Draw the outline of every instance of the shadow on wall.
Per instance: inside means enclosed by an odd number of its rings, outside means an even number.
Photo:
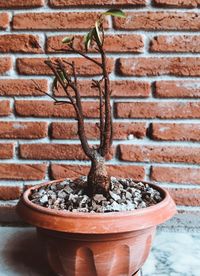
[[[32,229],[19,229],[18,232],[16,227],[16,232],[6,236],[9,237],[4,241],[4,245],[2,249],[2,264],[0,264],[0,275],[12,275],[19,276],[17,275],[23,276],[27,275],[36,276],[56,276],[51,270],[48,265],[46,258],[45,260],[44,250],[42,246],[37,237],[36,231]],[[6,227],[6,231],[9,232],[9,228]]]

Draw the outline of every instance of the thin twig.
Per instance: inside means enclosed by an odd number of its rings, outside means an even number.
[[[80,95],[77,87],[71,81],[71,76],[67,74],[66,70],[62,62],[63,61],[59,59],[57,60],[56,60],[59,70],[63,73],[64,77],[67,82],[67,86],[60,76],[58,72],[54,67],[51,62],[52,61],[46,61],[46,63],[50,68],[53,72],[54,74],[57,78],[62,87],[65,91],[76,112],[78,123],[78,132],[82,147],[86,155],[90,158],[91,158],[93,154],[93,150],[90,147],[87,140],[85,132],[84,121],[82,107],[80,99]],[[73,98],[70,94],[67,89],[68,85],[69,86],[74,90],[76,98],[76,103]],[[75,73],[75,68],[74,71]]]
[[[102,90],[101,84],[100,82],[102,81],[93,80],[93,87],[97,88],[99,92],[99,102],[100,118],[100,124],[99,128],[100,132],[100,140],[99,151],[101,154],[103,144],[104,142],[104,123],[105,125],[104,120],[104,109],[103,111],[104,106]]]
[[[71,102],[57,100],[56,98],[45,91],[41,89],[37,82],[34,80],[31,81],[35,84],[36,88],[35,86],[36,90],[37,90],[51,98],[55,101],[55,104],[71,104]]]
[[[70,48],[76,53],[89,60],[97,65],[102,68],[102,64],[95,59],[92,58],[80,51],[74,48],[73,45],[69,45]]]

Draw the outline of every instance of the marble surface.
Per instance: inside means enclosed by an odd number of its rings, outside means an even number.
[[[169,232],[161,230],[158,231],[154,241],[151,253],[146,263],[143,268],[142,276],[200,276],[200,232],[193,233],[185,232]],[[12,227],[0,227],[0,276],[55,276],[50,270],[43,256],[41,248],[36,237],[34,228]]]
[[[200,233],[183,233],[165,232],[161,231],[163,232],[158,232],[155,238],[150,256],[149,257],[143,268],[143,276],[200,276]]]

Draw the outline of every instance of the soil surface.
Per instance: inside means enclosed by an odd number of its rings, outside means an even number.
[[[29,198],[32,202],[41,206],[49,208],[58,210],[62,210],[74,212],[81,212],[100,213],[111,212],[128,211],[136,209],[145,208],[159,203],[162,199],[160,192],[154,189],[145,183],[139,182],[135,182],[131,179],[128,179],[111,177],[111,189],[107,197],[101,194],[97,194],[90,198],[84,193],[84,189],[86,186],[87,177],[81,177],[74,180],[68,179],[61,182],[48,185],[42,187],[37,190],[33,190]]]

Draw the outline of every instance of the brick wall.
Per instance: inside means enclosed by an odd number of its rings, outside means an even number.
[[[103,11],[110,7],[119,7],[127,12],[127,19],[108,19],[105,44],[108,52],[113,94],[112,103],[115,129],[114,133],[113,158],[108,161],[111,174],[124,177],[128,176],[141,180],[153,180],[168,188],[179,206],[181,212],[197,212],[200,201],[200,120],[200,33],[200,23],[199,0],[118,0],[114,1],[102,0],[52,0],[48,1],[38,0],[0,0],[0,168],[0,221],[16,221],[14,207],[22,191],[28,186],[48,180],[74,176],[87,173],[89,164],[82,151],[77,136],[77,130],[73,108],[63,105],[55,106],[50,98],[37,91],[33,79],[46,92],[51,91],[52,79],[49,70],[43,62],[47,56],[59,56],[75,60],[80,77],[80,84],[84,101],[87,133],[91,143],[95,143],[98,136],[98,130],[95,124],[98,113],[96,100],[97,92],[90,87],[89,76],[98,75],[99,69],[68,50],[67,54],[57,51],[61,46],[62,37],[68,34],[78,34],[80,42],[86,30],[93,24],[98,12]],[[63,91],[53,91],[54,95],[63,100]]]

